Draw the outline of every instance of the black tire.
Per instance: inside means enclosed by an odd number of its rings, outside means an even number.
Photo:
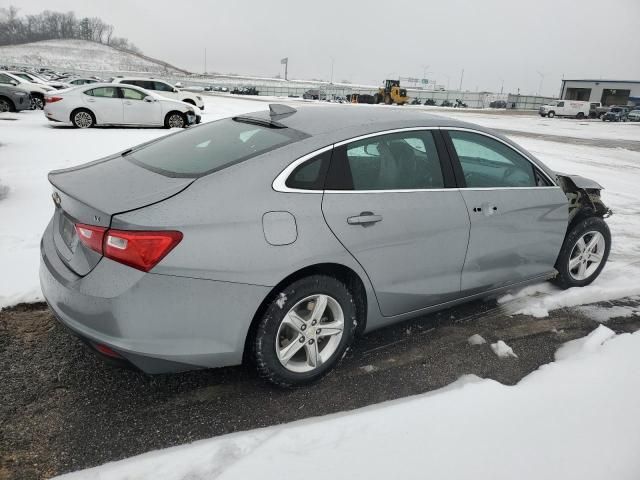
[[[88,109],[81,108],[73,111],[70,116],[70,119],[75,128],[91,128],[96,124],[96,120],[94,114]]]
[[[579,112],[576,117],[578,119],[583,119],[585,116],[583,112]]]
[[[549,111],[551,112],[547,112],[549,113],[547,114],[549,118],[554,118],[555,116],[555,112],[553,111]]]
[[[31,93],[31,110],[43,110],[44,106],[44,98],[41,94],[35,93]]]
[[[187,121],[186,116],[182,113],[177,111],[173,111],[168,113],[165,117],[164,124],[165,128],[185,128],[187,125]]]
[[[15,107],[13,103],[10,99],[4,97],[0,97],[0,113],[5,112],[13,112],[15,111]]]
[[[606,263],[610,252],[611,242],[611,236],[609,228],[605,221],[599,217],[588,217],[575,223],[568,232],[557,260],[555,267],[559,273],[553,282],[563,289],[586,286],[593,282],[599,275]],[[599,232],[604,238],[605,245],[603,252],[600,252],[602,259],[598,267],[587,277],[583,279],[576,279],[571,272],[569,267],[569,263],[577,243],[582,237],[592,232]]]
[[[285,288],[271,301],[259,322],[251,344],[253,358],[259,375],[264,379],[280,387],[287,388],[303,386],[319,380],[337,365],[352,341],[356,330],[356,305],[352,294],[346,285],[336,278],[324,275],[315,275],[295,281]],[[278,357],[276,339],[281,324],[291,309],[304,299],[317,294],[327,295],[338,303],[343,313],[344,325],[342,336],[333,353],[322,363],[309,372],[294,372],[284,366]],[[306,342],[306,337],[302,336],[301,344]],[[300,349],[303,355],[307,354]]]

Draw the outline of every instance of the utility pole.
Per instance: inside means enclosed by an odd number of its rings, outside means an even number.
[[[541,96],[542,96],[542,88],[545,74],[539,71],[537,71],[537,72],[540,77],[540,81],[538,91],[538,95]]]
[[[205,46],[204,51],[204,72],[206,75],[207,71],[207,51]]]
[[[501,82],[501,85],[500,94],[503,94],[504,86],[504,79],[502,78],[500,78]]]
[[[285,66],[285,80],[288,80],[288,76],[287,78],[288,72],[288,57],[284,57],[286,58],[281,59],[281,64],[284,64]]]
[[[331,57],[331,71],[330,80],[330,84],[333,84],[334,65],[334,57]]]
[[[462,87],[464,74],[464,69],[462,69],[460,80],[459,91],[462,91]]]

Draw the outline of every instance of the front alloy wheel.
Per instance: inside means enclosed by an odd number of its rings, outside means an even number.
[[[562,288],[588,285],[596,279],[604,267],[608,258],[611,244],[611,234],[605,221],[599,217],[587,217],[575,224],[568,232],[555,265],[559,275],[553,281]]]
[[[569,266],[569,272],[572,277],[579,281],[587,279],[596,271],[602,262],[605,249],[605,240],[603,235],[597,231],[591,231],[585,233],[578,239],[570,255]]]
[[[179,113],[172,113],[174,114],[170,114],[167,120],[167,124],[169,128],[184,128],[185,124],[185,120],[183,115]]]
[[[42,110],[44,107],[44,101],[42,97],[38,96],[33,96],[32,94],[31,101],[31,110]]]
[[[259,375],[265,379],[281,387],[291,387],[304,385],[316,381],[329,372],[340,360],[354,337],[356,325],[356,306],[353,295],[345,283],[338,279],[327,275],[313,275],[295,281],[276,294],[271,300],[259,321],[251,340],[251,350]]]

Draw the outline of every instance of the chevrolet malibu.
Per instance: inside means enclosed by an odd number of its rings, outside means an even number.
[[[80,166],[49,173],[56,210],[42,238],[40,279],[45,298],[59,320],[99,353],[151,373],[235,365],[250,359],[262,377],[280,386],[298,386],[319,379],[338,363],[356,335],[460,303],[550,279],[563,288],[589,285],[604,268],[612,240],[604,218],[611,214],[600,198],[601,185],[584,177],[555,173],[521,147],[498,134],[478,126],[414,111],[346,106],[304,106],[297,109],[272,104],[268,110],[207,123]]]

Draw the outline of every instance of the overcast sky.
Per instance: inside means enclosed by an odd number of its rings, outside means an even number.
[[[37,13],[43,10],[74,11],[77,16],[97,16],[114,25],[116,35],[126,37],[149,55],[193,71],[203,72],[206,46],[208,71],[271,76],[283,72],[279,61],[283,57],[289,57],[289,78],[330,78],[332,58],[334,62],[334,81],[349,80],[355,83],[379,84],[385,78],[422,77],[426,68],[426,77],[453,88],[458,86],[464,68],[463,89],[500,91],[503,80],[505,92],[537,93],[543,77],[542,94],[558,95],[561,78],[640,79],[640,0],[428,0],[356,1],[250,0],[233,1],[177,0],[0,0],[0,7],[18,6],[21,14]]]

